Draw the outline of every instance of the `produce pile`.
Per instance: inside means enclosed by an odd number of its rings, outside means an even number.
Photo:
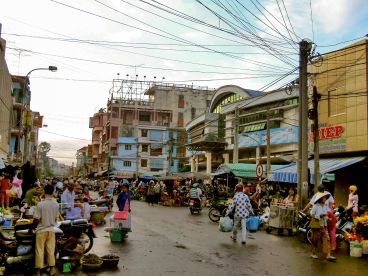
[[[83,256],[83,263],[86,264],[100,264],[101,262],[101,257],[100,259],[97,255],[93,254],[88,254]]]
[[[112,260],[119,259],[119,256],[118,256],[114,254],[108,254],[103,256],[102,255],[101,259],[106,260]]]
[[[365,215],[358,217],[357,216],[354,220],[354,222],[356,226],[356,232],[363,237],[363,239],[367,240],[368,238],[368,216],[366,213]]]

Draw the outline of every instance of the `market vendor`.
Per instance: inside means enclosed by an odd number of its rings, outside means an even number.
[[[290,187],[288,194],[288,196],[284,198],[283,202],[285,205],[286,206],[290,206],[292,207],[297,206],[298,202],[298,195],[296,193],[295,189],[292,187]]]
[[[33,206],[37,204],[40,200],[41,196],[43,193],[43,191],[41,187],[35,184],[32,188],[27,191],[24,198],[24,202],[28,204],[28,206]]]

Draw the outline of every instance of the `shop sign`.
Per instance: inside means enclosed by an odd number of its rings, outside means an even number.
[[[340,125],[334,125],[336,126],[320,127],[319,126],[318,132],[319,136],[319,140],[333,139],[340,138],[342,134],[344,131],[344,127]],[[309,137],[312,142],[314,137],[313,132],[311,132]]]

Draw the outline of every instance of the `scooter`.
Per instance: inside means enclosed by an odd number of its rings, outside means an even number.
[[[228,205],[223,202],[217,201],[213,201],[215,202],[211,202],[211,205],[209,209],[208,215],[210,220],[214,222],[218,222],[220,219],[220,218],[225,216]]]
[[[200,205],[201,204],[200,200],[197,200],[193,198],[190,198],[189,201],[189,206],[190,212],[192,215],[197,212],[198,214],[200,213],[202,209]]]
[[[296,226],[297,236],[299,240],[303,242],[308,242],[306,243],[311,244],[312,236],[312,231],[310,227],[309,227],[311,219],[310,216],[305,213],[301,211],[299,211],[298,214],[298,218],[296,222]]]
[[[336,229],[336,240],[338,243],[344,240],[344,236],[347,234],[351,233],[354,226],[354,223],[352,215],[352,209],[344,209],[344,207],[340,206],[336,211],[335,209],[335,214],[337,218]]]

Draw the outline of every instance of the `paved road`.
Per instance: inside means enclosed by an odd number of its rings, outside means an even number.
[[[95,245],[91,252],[101,255],[108,253],[116,253],[121,257],[118,270],[102,272],[98,275],[206,275],[302,275],[339,275],[343,276],[368,275],[368,258],[360,259],[348,257],[342,253],[337,255],[337,263],[315,260],[310,259],[307,247],[299,242],[295,237],[279,236],[262,232],[252,234],[246,246],[231,241],[229,233],[222,233],[217,230],[217,225],[209,221],[206,210],[200,215],[190,215],[187,208],[173,208],[157,206],[149,207],[141,202],[132,202],[132,208],[133,228],[134,232],[130,233],[129,237],[124,243],[110,243],[109,237],[103,230],[104,226],[98,227],[96,231],[99,237],[95,241]],[[77,275],[88,275],[81,272]]]

